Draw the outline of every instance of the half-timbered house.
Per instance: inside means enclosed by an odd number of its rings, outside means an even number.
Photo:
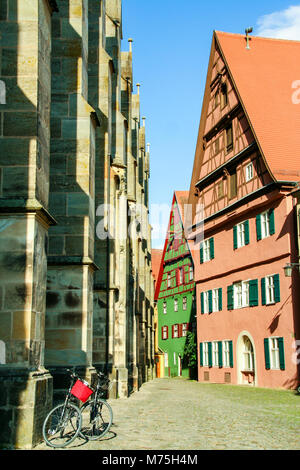
[[[194,302],[195,298],[194,268],[193,263],[192,256],[184,231],[184,205],[187,204],[188,195],[188,191],[176,191],[174,194],[171,209],[169,224],[160,266],[155,292],[155,300],[157,304],[158,318],[158,344],[159,348],[164,354],[164,366],[163,368],[164,376],[189,376],[190,371],[184,357],[184,349],[186,342],[188,332],[192,330],[195,320]]]
[[[200,229],[205,233],[194,252],[195,276],[197,301],[198,369],[199,381],[253,385],[265,387],[295,388],[299,382],[299,366],[296,359],[295,350],[299,337],[299,273],[294,268],[292,277],[286,277],[284,271],[285,266],[299,261],[295,234],[297,229],[294,192],[300,179],[300,106],[295,98],[296,80],[299,76],[300,42],[268,39],[214,31],[189,197],[194,213],[199,205],[203,208],[203,219],[201,227],[194,221],[190,237],[196,245]]]

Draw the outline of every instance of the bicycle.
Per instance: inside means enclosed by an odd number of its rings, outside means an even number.
[[[102,373],[101,372],[97,372],[98,379],[96,389],[89,401],[83,404],[80,409],[82,417],[82,424],[79,435],[87,440],[96,440],[105,435],[109,430],[112,424],[113,416],[113,412],[111,406],[109,405],[104,397],[107,391],[111,389],[113,382]]]
[[[59,404],[52,409],[45,418],[42,431],[45,442],[50,446],[56,448],[61,447],[65,447],[75,440],[81,430],[82,420],[82,414],[80,408],[74,403],[71,402],[72,397],[81,387],[85,392],[87,397],[93,393],[93,390],[88,387],[88,384],[83,381],[74,373],[71,370],[67,369],[71,376],[71,382],[64,403]]]

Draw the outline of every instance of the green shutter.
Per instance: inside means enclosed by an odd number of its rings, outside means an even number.
[[[280,279],[279,274],[277,274],[273,276],[274,282],[274,293],[275,303],[280,302]]]
[[[266,280],[267,279],[263,278],[261,280],[261,293],[262,301],[262,305],[266,305]]]
[[[208,342],[208,363],[209,367],[212,367],[212,343],[210,342]]]
[[[223,308],[222,303],[222,288],[219,288],[218,291],[218,301],[219,311],[222,311]]]
[[[209,242],[210,248],[210,259],[214,259],[214,238],[212,238],[214,237],[210,238]]]
[[[256,216],[256,223],[257,239],[258,241],[262,239],[261,226],[261,216],[260,214]]]
[[[236,224],[233,228],[233,244],[234,250],[236,250],[238,246],[237,235],[237,228]]]
[[[278,338],[279,352],[280,368],[281,370],[285,370],[285,364],[284,347],[284,338],[282,337],[280,338]]]
[[[255,280],[251,280],[249,283],[249,303],[251,307],[258,306],[258,281],[257,279]]]
[[[212,290],[209,290],[209,294],[208,292],[209,298],[209,313],[212,313],[213,309],[212,300]]]
[[[204,314],[204,294],[205,293],[201,292],[201,314]]]
[[[200,263],[202,264],[204,260],[203,247],[203,243],[201,243],[200,248]]]
[[[234,308],[233,290],[233,285],[231,285],[227,287],[227,309],[229,310],[233,310]]]
[[[232,341],[229,341],[229,353],[230,367],[233,368],[233,345]]]
[[[275,222],[274,209],[271,209],[269,212],[269,227],[270,235],[276,234],[275,233]]]
[[[270,368],[270,357],[269,346],[269,342],[268,338],[265,338],[264,341],[265,360],[265,367],[268,371]]]
[[[219,341],[218,344],[218,353],[219,367],[222,368],[223,366],[223,362],[222,345],[222,341]]]
[[[248,219],[246,222],[245,220],[245,245],[249,245],[250,242],[249,221]]]
[[[200,366],[203,366],[203,343],[200,343]]]

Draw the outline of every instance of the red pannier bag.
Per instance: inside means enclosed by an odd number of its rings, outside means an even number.
[[[71,390],[71,394],[73,395],[81,401],[86,402],[87,400],[94,391],[95,390],[92,390],[87,382],[83,380],[78,379],[75,383]]]

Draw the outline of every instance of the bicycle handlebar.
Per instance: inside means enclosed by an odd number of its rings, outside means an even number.
[[[68,368],[65,370],[71,374],[69,375],[73,378],[77,378],[77,379],[81,378],[74,372],[74,370]],[[110,381],[109,378],[107,378],[105,374],[101,372],[98,372],[96,369],[96,373],[100,379],[104,379],[105,378],[109,381]]]
[[[77,374],[72,370],[70,369],[66,369],[67,372],[69,372],[72,378],[79,378]]]

